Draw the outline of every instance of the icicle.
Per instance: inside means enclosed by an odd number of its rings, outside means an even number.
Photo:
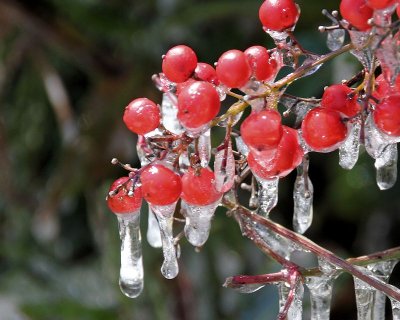
[[[297,175],[296,180],[294,186],[294,190],[293,194],[294,202],[293,225],[294,230],[299,233],[303,234],[310,226],[312,222],[313,214],[313,186],[311,181],[308,175],[308,169],[309,161],[307,156],[305,156],[301,165],[297,169]]]
[[[276,205],[278,201],[278,190],[279,178],[265,179],[256,176],[257,181],[259,186],[258,191],[259,205],[259,209],[258,213],[263,216],[268,217],[270,212]]]
[[[198,141],[198,148],[200,160],[200,163],[203,168],[208,167],[211,155],[211,144],[210,129],[209,129],[199,136]]]
[[[178,120],[177,116],[178,110],[175,102],[171,100],[173,94],[169,93],[164,93],[163,96],[161,107],[162,115],[162,123],[165,128],[169,131],[173,133],[178,135],[183,133],[185,130]]]
[[[327,47],[332,51],[334,51],[340,49],[343,45],[345,37],[345,30],[343,29],[335,29],[331,30],[327,30]]]
[[[400,302],[396,300],[392,299],[391,298],[392,314],[392,319],[395,320],[400,320]]]
[[[229,140],[227,147],[220,150],[215,154],[214,168],[215,176],[215,187],[218,192],[226,192],[232,188],[234,182],[235,172],[235,162],[232,149],[232,143],[230,139]]]
[[[248,155],[250,150],[249,149],[248,147],[244,142],[241,136],[236,136],[235,139],[236,146],[236,150],[243,155],[246,156]]]
[[[119,284],[121,290],[127,297],[134,298],[139,296],[143,289],[143,268],[141,244],[140,223],[140,212],[129,214],[121,214],[117,215],[119,226],[119,230],[121,242],[121,263]]]
[[[160,206],[152,206],[152,209],[156,215],[158,222],[161,234],[162,245],[164,258],[164,261],[161,268],[161,272],[166,279],[172,279],[176,277],[179,271],[176,251],[174,243],[173,232],[172,228],[173,226],[173,215],[175,208],[176,202],[170,205]]]
[[[340,145],[339,150],[339,165],[343,168],[349,170],[353,168],[356,163],[358,159],[359,153],[360,140],[361,126],[361,121],[357,120],[351,124],[350,133],[344,142]]]
[[[378,187],[382,190],[386,190],[392,187],[395,183],[397,179],[397,165],[398,155],[397,144],[390,144],[385,147],[382,154],[377,158],[375,162],[376,172],[376,176]]]
[[[353,276],[354,280],[355,292],[356,297],[357,313],[358,314],[357,319],[360,320],[368,320],[372,319],[374,301],[375,289],[370,286],[361,280]]]
[[[335,279],[324,274],[320,276],[307,277],[305,282],[310,292],[311,310],[311,320],[330,320],[330,311],[332,294],[333,284],[333,280]]]
[[[302,282],[298,282],[295,289],[294,298],[290,306],[287,316],[286,320],[302,320],[302,310],[303,312],[302,304],[304,289]],[[280,282],[278,286],[279,292],[279,309],[281,313],[285,305],[288,295],[290,291],[290,287],[288,283],[284,282]]]
[[[388,261],[383,261],[371,264],[367,266],[367,269],[372,272],[375,276],[386,283],[387,283],[392,272],[394,268],[398,261],[396,260],[390,260]],[[385,311],[386,295],[376,289],[375,294],[373,309],[373,320],[385,320]]]
[[[211,227],[211,222],[215,211],[221,200],[218,201],[209,205],[203,206],[194,205],[186,203],[182,200],[182,206],[185,210],[186,223],[184,229],[185,235],[189,243],[196,247],[202,246],[208,239]]]
[[[147,240],[150,245],[151,246],[155,248],[160,248],[162,247],[161,236],[159,227],[158,222],[150,206],[149,205],[148,212],[148,223],[147,236]]]

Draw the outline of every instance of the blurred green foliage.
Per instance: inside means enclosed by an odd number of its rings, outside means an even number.
[[[258,18],[259,0],[235,1],[203,0],[114,1],[98,0],[2,0],[0,4],[0,311],[3,319],[77,319],[273,319],[277,313],[277,290],[271,286],[246,297],[221,286],[226,277],[236,274],[251,274],[272,272],[279,267],[264,256],[246,239],[242,238],[238,226],[220,210],[216,215],[210,239],[199,254],[186,243],[182,244],[181,272],[177,279],[168,281],[162,278],[159,271],[162,259],[161,251],[151,248],[144,240],[145,288],[142,296],[135,300],[126,299],[118,290],[119,244],[116,219],[106,208],[104,199],[111,181],[124,173],[110,164],[110,159],[116,156],[123,161],[138,165],[135,149],[135,137],[123,126],[121,118],[124,106],[134,97],[147,96],[160,102],[160,93],[152,86],[151,75],[160,71],[161,56],[172,46],[181,42],[192,46],[201,60],[211,63],[217,60],[221,53],[231,48],[244,49],[255,43],[272,47],[272,41],[262,30]],[[396,230],[399,226],[399,183],[391,191],[379,192],[375,184],[372,160],[363,155],[355,169],[347,173],[338,166],[337,152],[329,155],[312,154],[310,174],[315,186],[315,222],[306,235],[345,257],[364,254],[393,246],[400,240]],[[320,13],[323,7],[330,10],[338,8],[338,0],[326,2],[298,0],[302,13],[295,33],[303,46],[318,53],[327,52],[323,36],[317,30],[318,25],[330,23]],[[314,76],[297,81],[289,89],[290,93],[305,97],[313,96],[320,97],[324,86],[349,76],[360,67],[348,54],[322,67]],[[336,289],[337,293],[333,306],[333,319],[353,318],[355,313],[354,299],[350,281],[341,281]],[[272,215],[274,219],[290,227],[292,208],[291,192],[294,177],[290,176],[281,182],[279,206]],[[215,135],[214,146],[220,143],[221,135]],[[142,230],[146,230],[146,217],[144,213]]]

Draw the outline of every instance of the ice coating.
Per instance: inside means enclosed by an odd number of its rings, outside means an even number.
[[[220,199],[216,202],[205,206],[192,205],[182,201],[182,206],[185,210],[185,216],[186,220],[184,229],[185,235],[189,243],[196,247],[203,246],[208,239],[211,227],[211,222],[215,211],[220,202]]]
[[[332,51],[334,51],[340,49],[343,45],[345,37],[345,30],[343,29],[335,29],[331,30],[327,30],[327,39],[326,43],[328,48]]]
[[[375,293],[375,289],[371,287],[367,284],[358,278],[354,277],[354,282],[356,299],[357,311],[357,320],[367,320],[372,319],[374,300]]]
[[[234,182],[235,172],[235,162],[232,149],[232,143],[230,139],[227,146],[228,147],[220,149],[215,155],[214,167],[215,179],[215,187],[218,192],[226,192],[232,188]]]
[[[208,130],[201,134],[198,139],[198,150],[200,159],[200,163],[203,168],[208,167],[211,155],[211,142],[210,129],[208,129]]]
[[[397,165],[398,155],[397,144],[388,144],[380,155],[375,161],[376,175],[377,183],[380,190],[386,190],[394,186],[397,179]]]
[[[310,226],[312,222],[313,216],[313,193],[314,191],[312,183],[308,175],[308,171],[309,161],[307,156],[303,159],[303,163],[297,169],[298,173],[295,181],[293,195],[294,202],[293,225],[294,230],[299,233],[303,234]]]
[[[353,168],[357,161],[359,156],[360,137],[361,131],[361,122],[362,121],[358,120],[350,124],[350,131],[345,141],[340,145],[339,150],[339,165],[343,168],[349,170]]]
[[[151,206],[151,207],[157,218],[160,230],[164,260],[161,268],[161,272],[164,277],[168,279],[173,279],[178,275],[179,269],[173,235],[173,215],[175,208],[176,202],[169,205],[161,206]]]
[[[177,117],[178,112],[177,103],[176,101],[172,101],[172,97],[175,97],[170,93],[164,93],[163,95],[161,107],[162,119],[162,123],[165,128],[166,129],[171,132],[175,134],[182,134],[185,130],[181,124],[180,123]]]
[[[295,287],[294,298],[289,308],[287,315],[287,320],[302,320],[302,315],[303,311],[302,304],[304,289],[302,282],[298,282]],[[285,282],[278,283],[279,297],[279,308],[280,312],[282,312],[289,294],[290,288],[289,284]]]
[[[155,248],[160,248],[162,247],[161,236],[159,227],[158,222],[150,206],[149,205],[148,212],[148,223],[147,236],[147,240],[150,245],[151,246]]]
[[[143,268],[141,244],[140,223],[140,214],[138,213],[126,214],[119,214],[117,215],[119,226],[119,230],[121,242],[121,262],[119,283],[121,291],[128,297],[135,298],[139,296],[143,289]]]

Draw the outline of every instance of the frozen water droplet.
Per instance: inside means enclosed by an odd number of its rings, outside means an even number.
[[[263,216],[268,217],[270,212],[276,205],[278,201],[278,190],[279,178],[267,179],[263,179],[255,175],[258,182],[259,187],[258,192],[259,205],[259,209],[258,213]]]
[[[199,136],[198,141],[198,148],[200,160],[200,163],[203,168],[208,167],[211,155],[211,144],[210,129],[209,129]]]
[[[249,149],[248,147],[244,142],[241,136],[236,136],[235,138],[236,148],[238,152],[247,157],[247,154],[248,156],[250,150]]]
[[[150,206],[149,205],[148,212],[148,223],[147,236],[147,240],[150,245],[155,248],[160,248],[162,247],[161,236],[159,227],[158,222],[153,212],[152,211]]]
[[[339,165],[343,168],[349,170],[353,168],[356,163],[358,159],[359,153],[360,138],[361,128],[361,122],[358,120],[350,124],[350,131],[348,136],[344,142],[340,145],[339,150]]]
[[[345,30],[343,29],[334,29],[332,30],[328,30],[327,33],[327,47],[332,51],[334,51],[340,49],[343,45],[345,37]]]
[[[169,131],[173,133],[178,135],[183,133],[185,130],[181,124],[180,123],[177,117],[178,111],[177,106],[177,102],[171,99],[174,97],[176,101],[176,98],[171,93],[164,93],[163,96],[161,107],[162,119],[163,126]]]
[[[160,230],[162,243],[163,253],[164,257],[164,261],[161,268],[161,272],[165,278],[169,279],[173,279],[178,275],[179,269],[173,235],[173,215],[175,208],[176,202],[169,205],[161,206],[156,206],[154,205],[151,207],[157,218]]]
[[[332,294],[333,284],[334,279],[330,277],[323,274],[324,275],[312,277],[307,277],[305,282],[310,292],[311,312],[311,320],[330,320],[330,311]]]
[[[303,312],[302,304],[304,289],[302,282],[297,282],[295,289],[294,298],[289,308],[287,316],[287,320],[302,320],[302,310]],[[290,286],[285,282],[281,282],[278,286],[279,292],[279,308],[280,312],[282,312],[289,294],[290,290]]]
[[[189,243],[190,243],[194,246],[199,247],[205,244],[209,236],[210,231],[211,227],[211,222],[215,211],[221,200],[218,201],[209,205],[203,206],[193,205],[182,201],[182,205],[185,210],[186,223],[184,229],[185,235]]]
[[[232,143],[230,139],[227,146],[227,147],[218,151],[215,155],[214,167],[215,179],[215,187],[218,192],[226,192],[232,188],[234,182],[235,172],[235,162],[232,149]]]
[[[121,242],[121,263],[119,284],[121,290],[127,297],[134,298],[139,296],[143,289],[143,268],[141,244],[140,223],[140,216],[139,211],[131,214],[123,214],[117,215],[119,226],[119,230]]]
[[[313,214],[313,186],[311,181],[308,175],[308,164],[309,162],[307,157],[305,157],[302,164],[298,168],[298,174],[294,186],[294,190],[293,194],[294,202],[293,227],[296,232],[303,234],[310,226],[312,222]]]
[[[384,149],[381,155],[375,160],[376,174],[376,178],[378,186],[381,190],[386,190],[392,187],[395,183],[397,179],[397,165],[398,155],[397,144],[388,144]]]

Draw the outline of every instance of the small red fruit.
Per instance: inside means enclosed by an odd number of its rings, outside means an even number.
[[[181,180],[180,176],[170,169],[161,164],[150,164],[141,172],[140,177],[141,182],[142,186],[142,191],[144,199],[149,203],[153,205],[166,205],[171,204],[176,201],[180,197],[182,188]]]
[[[382,9],[390,6],[394,4],[396,0],[366,0],[367,5],[371,8],[374,9]]]
[[[160,122],[160,111],[158,106],[152,101],[146,98],[139,98],[132,101],[126,106],[123,117],[123,121],[129,130],[139,135],[142,135],[154,130],[159,126]]]
[[[269,150],[277,147],[282,136],[283,131],[279,112],[273,109],[267,109],[257,112],[253,112],[245,119],[241,125],[240,130],[243,141],[245,142],[247,146],[255,151],[261,152]]]
[[[358,30],[363,31],[369,30],[372,27],[368,24],[368,20],[373,17],[373,10],[367,5],[366,0],[342,0],[340,4],[340,12],[343,18],[347,20],[350,24],[357,28]]]
[[[215,189],[215,177],[214,173],[211,169],[207,168],[201,168],[197,170],[190,167],[188,171],[182,176],[182,191],[181,198],[186,202],[190,204],[202,206],[208,205],[214,203],[221,198],[222,194]]]
[[[238,88],[242,87],[247,83],[250,78],[251,74],[251,68],[246,56],[242,51],[233,49],[235,50],[229,50],[222,54],[217,63],[216,70],[217,75],[220,82],[231,88]]]
[[[259,46],[252,46],[245,50],[244,52],[247,57],[251,67],[253,74],[257,80],[262,81],[268,80],[275,76],[277,71],[277,62],[271,58],[266,48]]]
[[[194,72],[194,78],[198,80],[209,82],[215,85],[218,85],[219,83],[216,71],[210,64],[204,63],[199,62]]]
[[[212,84],[202,81],[196,81],[182,89],[178,97],[178,114],[177,116],[181,124],[188,129],[193,129],[198,128],[212,120],[218,113],[220,109],[220,101],[218,93]]]
[[[373,118],[377,128],[389,136],[400,137],[400,94],[396,95],[391,95],[385,98],[378,104],[373,112]]]
[[[141,206],[142,200],[142,193],[140,187],[136,187],[132,196],[129,196],[128,193],[132,185],[132,181],[127,177],[121,177],[113,182],[109,190],[109,194],[107,198],[107,202],[108,206],[113,213],[118,214],[125,214],[134,213],[138,212]],[[115,195],[114,192],[119,189]]]
[[[259,9],[259,18],[264,27],[267,29],[275,31],[283,31],[292,28],[298,20],[300,12],[297,6],[293,0],[265,0]]]
[[[170,49],[166,54],[163,59],[162,66],[162,70],[165,75],[170,81],[178,83],[186,81],[192,74],[195,69],[197,65],[197,57],[194,51],[189,47],[185,45],[179,45]]]
[[[338,111],[344,114],[349,117],[352,117],[359,113],[361,109],[360,105],[357,102],[357,95],[351,96],[352,89],[343,84],[335,84],[330,86],[324,91],[321,102],[321,107]]]
[[[337,148],[342,141],[346,138],[347,132],[347,127],[342,120],[340,113],[334,110],[317,107],[309,111],[303,120],[301,128],[305,142],[315,151],[322,152],[330,152]]]

